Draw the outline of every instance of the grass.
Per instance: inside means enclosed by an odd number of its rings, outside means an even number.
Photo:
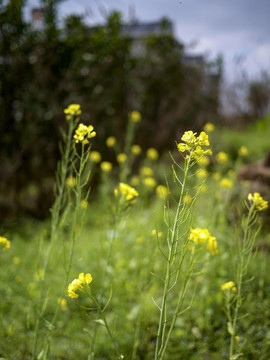
[[[118,183],[110,174],[103,172],[103,183],[98,194],[90,193],[89,204],[86,210],[79,207],[79,220],[85,216],[84,228],[79,221],[74,225],[79,235],[76,239],[69,277],[70,282],[82,272],[91,272],[94,281],[90,284],[91,293],[99,299],[102,309],[110,298],[104,314],[120,353],[127,359],[154,359],[160,313],[157,307],[163,300],[163,282],[167,262],[158,247],[166,254],[168,231],[164,218],[164,202],[156,195],[155,188],[147,188],[142,181],[136,187],[140,195],[136,201],[123,211],[120,222],[115,226],[115,198],[113,191]],[[188,270],[189,249],[180,272],[179,285],[168,294],[168,325],[172,316],[184,274],[191,274],[191,284],[183,301],[183,309],[188,309],[177,317],[164,358],[172,360],[229,359],[230,337],[225,310],[226,297],[220,286],[230,280],[236,281],[237,261],[237,239],[242,239],[242,201],[247,198],[248,187],[238,182],[234,172],[241,163],[262,158],[266,148],[266,140],[270,135],[255,129],[244,132],[216,131],[210,136],[214,154],[207,168],[209,172],[189,219],[192,226],[208,229],[217,239],[219,253],[213,256],[207,253],[203,247],[198,250],[198,259],[192,271]],[[48,247],[51,229],[50,221],[37,222],[32,219],[26,219],[21,223],[9,228],[4,235],[11,241],[11,248],[4,253],[1,249],[0,357],[12,360],[31,359],[33,340],[39,307],[39,298],[43,275],[43,260]],[[78,299],[70,299],[65,292],[56,322],[52,325],[51,320],[58,303],[66,274],[63,255],[67,251],[72,227],[72,211],[59,226],[56,240],[50,257],[46,279],[46,308],[42,314],[35,358],[44,359],[91,359],[90,348],[96,330],[94,359],[117,359],[113,344],[95,308],[85,293],[81,292]],[[237,326],[235,355],[241,353],[243,359],[270,359],[270,276],[268,270],[270,236],[264,224],[256,240],[257,253],[252,249],[252,258],[242,285],[241,304]],[[147,160],[158,184],[168,185],[171,193],[167,216],[174,216],[177,205],[172,199],[177,198],[179,191],[172,173],[169,156],[159,162]],[[196,177],[197,168],[193,167],[188,185],[189,193],[193,196],[204,179]],[[224,164],[217,164],[214,157],[217,151],[224,151],[229,154],[229,161]],[[237,149],[244,144],[249,149],[250,157],[236,161]],[[42,353],[42,341],[49,332],[49,355]],[[232,187],[222,187],[219,182],[225,177],[231,181]],[[161,235],[159,239],[151,232],[155,229]],[[177,176],[181,177],[181,170],[176,168]],[[111,256],[107,257],[113,240]],[[263,217],[259,213],[258,224]],[[96,164],[96,169],[93,174],[100,170]]]

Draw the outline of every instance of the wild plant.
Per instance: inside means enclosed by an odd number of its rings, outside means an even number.
[[[208,136],[205,132],[201,132],[199,136],[191,131],[187,131],[181,138],[183,142],[178,144],[178,149],[180,153],[186,153],[184,157],[184,168],[175,162],[176,170],[173,166],[173,176],[178,189],[178,197],[175,201],[176,208],[171,208],[169,203],[165,204],[165,220],[167,227],[167,249],[162,248],[157,237],[157,243],[160,251],[166,263],[166,272],[164,277],[158,277],[163,284],[163,292],[161,303],[154,301],[160,313],[155,350],[155,360],[160,360],[165,357],[166,351],[172,335],[177,318],[190,308],[193,300],[194,294],[189,304],[184,308],[185,302],[192,279],[195,273],[195,266],[200,259],[200,252],[198,248],[199,244],[207,243],[207,250],[214,255],[217,251],[217,245],[216,238],[212,236],[208,230],[199,228],[192,229],[192,209],[201,187],[198,188],[189,205],[188,202],[190,189],[188,187],[188,180],[192,167],[204,156],[212,153],[210,149],[204,148],[209,146]],[[181,171],[181,175],[178,175],[176,169]]]
[[[237,359],[243,355],[240,349],[244,346],[246,339],[240,348],[239,344],[239,323],[242,318],[248,316],[248,314],[242,315],[239,314],[244,299],[243,294],[243,287],[248,280],[246,278],[248,271],[249,264],[256,254],[255,250],[255,242],[260,229],[260,224],[258,224],[258,212],[262,211],[268,208],[268,202],[263,199],[259,193],[249,194],[248,197],[248,201],[244,201],[244,206],[247,213],[242,216],[242,236],[240,236],[237,242],[237,247],[236,256],[234,259],[234,263],[236,270],[236,281],[229,281],[222,285],[221,288],[225,293],[226,313],[228,321],[227,324],[228,333],[230,334],[230,340],[229,359],[233,360]]]

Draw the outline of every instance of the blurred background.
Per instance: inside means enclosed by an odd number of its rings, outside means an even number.
[[[63,109],[71,103],[79,103],[82,109],[82,121],[87,125],[92,124],[97,132],[94,147],[104,157],[112,161],[105,143],[108,136],[114,136],[123,144],[130,110],[140,111],[143,120],[139,123],[135,142],[145,150],[150,147],[156,148],[161,155],[174,147],[175,140],[179,141],[183,130],[201,130],[208,121],[222,129],[237,129],[243,131],[254,124],[269,132],[270,92],[270,25],[269,20],[270,2],[262,0],[258,3],[249,0],[216,2],[212,0],[182,0],[138,1],[118,0],[111,1],[63,0],[0,0],[0,124],[1,128],[0,151],[0,220],[4,220],[27,215],[43,218],[48,216],[53,200],[53,187],[57,161],[60,157],[59,144],[61,137],[61,128],[65,128]]]

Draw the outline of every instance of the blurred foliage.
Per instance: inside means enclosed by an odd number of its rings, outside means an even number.
[[[92,27],[86,26],[82,17],[73,15],[66,18],[62,27],[57,27],[57,5],[62,0],[42,0],[41,5],[44,10],[44,29],[39,31],[23,20],[24,0],[10,0],[4,4],[1,0],[0,21],[0,118],[1,143],[0,150],[1,171],[0,190],[0,215],[2,219],[6,216],[26,213],[40,217],[46,216],[53,199],[52,181],[59,156],[58,146],[60,135],[59,129],[64,126],[63,110],[69,103],[80,103],[83,111],[82,121],[94,125],[98,135],[95,142],[95,148],[109,158],[104,140],[110,135],[117,136],[123,143],[129,111],[136,109],[142,113],[143,120],[139,126],[136,142],[144,149],[150,146],[157,147],[161,151],[168,149],[182,129],[200,127],[217,116],[219,104],[218,88],[222,70],[213,75],[206,70],[208,64],[196,66],[181,62],[184,48],[170,34],[152,35],[145,41],[145,53],[138,56],[132,51],[132,39],[122,32],[122,20],[119,13],[111,13],[103,26]]]

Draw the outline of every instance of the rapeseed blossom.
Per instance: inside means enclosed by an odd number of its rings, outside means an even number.
[[[216,155],[216,160],[218,164],[224,164],[228,161],[229,157],[228,156],[225,152],[222,151],[220,152]]]
[[[116,138],[112,136],[108,137],[106,141],[106,145],[109,147],[113,147],[114,146],[116,142]]]
[[[133,111],[129,113],[129,116],[132,122],[136,123],[141,121],[141,116],[140,112],[136,111]]]
[[[91,153],[89,155],[90,160],[91,160],[96,163],[99,163],[101,160],[101,154],[97,151],[91,151]]]
[[[211,235],[211,233],[206,229],[198,228],[194,229],[192,228],[190,229],[190,233],[189,240],[193,242],[195,243],[193,244],[202,244],[207,243],[206,250],[209,251],[211,255],[214,255],[218,253],[217,245],[217,241],[215,237]]]
[[[232,290],[234,292],[238,291],[237,290],[235,283],[232,281],[228,281],[230,282],[227,282],[222,285],[221,286],[221,290],[225,291]]]
[[[3,247],[3,251],[5,251],[9,249],[10,247],[10,242],[7,238],[3,237],[0,236],[0,247]]]
[[[102,163],[101,161],[100,167],[102,171],[106,172],[110,172],[112,169],[112,163],[111,163],[107,161],[103,161]]]
[[[146,154],[148,158],[155,161],[158,160],[159,156],[158,151],[154,148],[150,148],[148,149]]]
[[[80,123],[78,127],[75,131],[75,133],[74,138],[76,143],[80,142],[86,144],[90,142],[87,140],[96,136],[96,132],[92,130],[94,130],[93,125],[87,126],[81,123]]]
[[[248,155],[248,150],[246,146],[241,146],[238,151],[239,156],[240,156],[244,157]]]
[[[141,147],[138,145],[133,145],[131,148],[131,152],[135,155],[139,155],[142,151]]]
[[[214,124],[208,122],[208,124],[207,122],[204,126],[204,130],[207,132],[211,132],[215,130],[215,128]]]
[[[157,237],[160,238],[164,235],[163,234],[162,232],[157,232],[156,229],[153,229],[152,231],[152,235]]]
[[[69,285],[68,288],[68,296],[71,298],[78,298],[79,296],[77,293],[78,290],[83,290],[83,288],[88,286],[92,281],[92,277],[90,273],[88,273],[84,275],[84,273],[80,273],[78,278],[73,280]]]
[[[152,168],[148,167],[143,167],[140,169],[140,173],[145,176],[151,176],[153,175],[153,171]]]
[[[220,181],[219,185],[224,188],[228,188],[228,189],[233,187],[233,183],[230,179],[224,178]]]
[[[81,109],[79,104],[70,104],[65,110],[64,108],[64,112],[66,116],[67,121],[68,120],[70,120],[72,116],[79,116],[81,113]]]
[[[133,188],[127,184],[120,182],[119,185],[119,189],[121,193],[125,198],[128,201],[134,201],[136,196],[137,198],[139,195],[139,193]],[[118,195],[118,191],[115,191],[116,195]],[[116,190],[118,190],[117,188]]]
[[[257,192],[252,195],[251,192],[248,196],[248,200],[254,204],[256,210],[258,211],[262,211],[268,208],[268,201],[265,201],[258,192]]]
[[[66,183],[67,187],[72,188],[76,186],[77,182],[76,178],[72,176],[70,176],[66,179]]]
[[[144,185],[150,188],[155,188],[157,184],[156,180],[152,177],[147,177],[143,179],[143,181]]]
[[[201,157],[198,161],[198,164],[202,166],[208,166],[210,162],[210,161],[209,157],[205,156]]]
[[[168,188],[166,186],[162,185],[158,185],[156,188],[156,192],[158,196],[162,199],[166,198],[168,196],[169,192]]]
[[[127,161],[127,155],[123,153],[119,153],[117,156],[117,159],[118,163],[123,163]]]
[[[193,131],[186,131],[183,135],[181,139],[184,142],[177,145],[179,151],[182,152],[188,151],[189,153],[190,154],[186,156],[186,159],[192,159],[197,160],[204,156],[205,155],[211,155],[212,151],[209,149],[203,149],[204,146],[209,146],[209,143],[208,136],[205,132],[201,132],[199,136],[197,137],[196,138],[197,133],[193,133]]]

